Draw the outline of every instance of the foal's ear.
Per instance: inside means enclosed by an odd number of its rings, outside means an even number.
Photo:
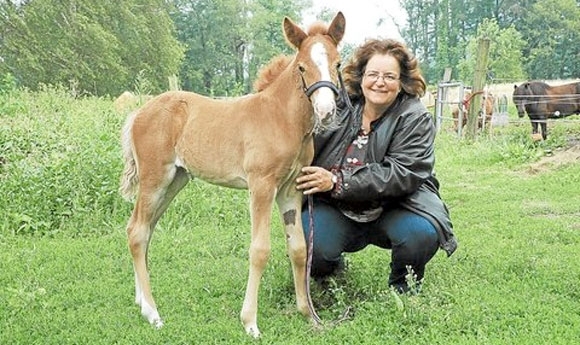
[[[344,35],[345,29],[345,18],[342,12],[339,11],[331,23],[328,30],[328,34],[332,37],[336,44],[338,45],[342,39]]]
[[[283,23],[284,33],[286,38],[291,45],[298,49],[303,41],[307,36],[307,34],[289,18],[285,16]]]

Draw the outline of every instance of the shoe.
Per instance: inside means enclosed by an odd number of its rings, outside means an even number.
[[[313,262],[313,266],[311,272],[311,276],[315,279],[341,275],[346,270],[346,266],[344,256],[340,256],[339,260],[333,261],[324,261],[317,263]]]
[[[312,275],[312,277],[319,287],[325,290],[331,285],[331,281],[334,281],[334,285],[338,281],[342,281],[345,277],[345,273],[347,269],[347,266],[345,262],[344,256],[341,256],[340,259],[335,262],[330,262],[328,263],[334,267],[332,267],[326,271],[328,273],[321,275]]]

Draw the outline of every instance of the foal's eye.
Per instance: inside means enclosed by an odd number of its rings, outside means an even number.
[[[305,68],[301,65],[299,65],[298,68],[300,72],[305,72]]]

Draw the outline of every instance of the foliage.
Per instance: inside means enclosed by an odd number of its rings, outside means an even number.
[[[120,168],[118,141],[119,128],[122,121],[113,110],[108,100],[93,98],[75,100],[70,94],[59,88],[46,87],[42,92],[21,91],[16,94],[0,96],[0,104],[10,103],[15,105],[0,112],[0,184],[0,208],[3,214],[0,233],[47,235],[67,231],[70,236],[81,235],[85,231],[94,231],[107,222],[106,218],[91,218],[99,210],[104,210],[108,217],[118,211],[120,201],[117,195],[117,183],[114,178]]]
[[[119,95],[145,79],[149,81],[151,94],[168,90],[168,77],[176,76],[183,89],[214,96],[232,96],[250,92],[258,71],[276,55],[293,53],[282,35],[281,23],[285,15],[301,24],[301,14],[311,5],[311,0],[285,1],[281,0],[130,0],[121,2],[80,0],[0,0],[0,76],[12,75],[18,86],[36,90],[45,85],[60,85],[71,89],[75,95]],[[402,37],[419,59],[427,81],[431,84],[437,83],[447,68],[453,67],[452,79],[470,82],[475,53],[473,43],[483,34],[493,34],[492,51],[489,74],[496,82],[502,79],[555,79],[576,78],[580,73],[580,9],[575,0],[491,0],[475,1],[453,0],[398,0],[407,14],[407,22],[401,31]],[[345,45],[342,51],[345,61],[351,55],[354,46]],[[331,13],[324,7],[316,17],[330,20]],[[384,18],[391,16],[386,2]]]
[[[15,97],[15,93],[17,92],[17,85],[16,80],[12,74],[7,73],[3,76],[0,75],[0,117],[5,116],[13,115],[18,113],[21,109],[21,105],[18,101],[18,97]]]
[[[525,50],[528,62],[526,68],[533,79],[548,79],[575,78],[580,75],[580,7],[575,0],[543,0],[537,2],[528,13],[522,31],[529,42]]]
[[[202,0],[171,0],[126,1],[121,4],[83,0],[58,1],[54,0],[35,0],[17,4],[8,1],[0,3],[0,25],[7,27],[0,42],[0,55],[7,63],[0,66],[0,74],[9,72],[15,76],[19,85],[35,90],[42,84],[58,84],[78,90],[78,94],[87,93],[98,95],[117,95],[133,86],[138,78],[144,78],[151,82],[151,92],[156,93],[167,89],[167,77],[178,74],[183,89],[215,96],[231,96],[250,92],[257,73],[274,55],[294,53],[284,40],[281,22],[286,15],[300,24],[300,12],[308,5],[308,1],[258,0],[249,1],[231,0],[218,1]]]
[[[161,0],[110,2],[97,2],[86,0],[63,1],[51,0],[33,0],[33,1],[13,3],[4,0],[0,5],[0,25],[3,29],[0,54],[6,63],[0,65],[0,74],[12,72],[20,85],[35,90],[44,84],[72,86],[92,95],[118,95],[130,87],[136,74],[140,71],[146,71],[148,79],[152,81],[156,91],[167,89],[167,76],[176,73],[182,54],[181,47],[173,36],[173,24],[168,16],[165,2]]]
[[[490,39],[490,47],[487,68],[487,72],[490,83],[497,79],[501,82],[512,81],[519,81],[526,78],[523,68],[522,60],[522,50],[525,45],[520,33],[512,26],[505,29],[500,29],[495,20],[484,19],[478,28],[477,35],[469,40],[466,51],[466,57],[461,60],[458,67],[460,79],[470,81],[473,76],[478,52],[478,41],[482,38]]]
[[[0,95],[4,95],[11,92],[16,90],[17,86],[16,80],[14,76],[9,73],[7,73],[2,76],[0,76]]]
[[[475,1],[451,0],[400,0],[401,7],[406,10],[408,15],[407,23],[402,31],[402,35],[406,42],[422,61],[422,68],[428,81],[433,84],[440,80],[446,68],[461,65],[460,70],[454,70],[453,78],[468,82],[472,79],[469,66],[475,63],[474,50],[471,45],[482,32],[478,32],[482,24],[490,31],[492,21],[496,27],[492,30],[501,36],[493,37],[496,53],[490,56],[490,74],[497,83],[502,77],[511,81],[515,78],[528,76],[533,79],[557,79],[574,78],[579,75],[580,24],[580,9],[574,0],[511,0],[497,1],[493,0]]]
[[[61,88],[46,88],[40,92],[22,91],[10,93],[15,102],[22,105],[17,113],[0,113],[0,302],[0,344],[257,344],[245,334],[238,320],[247,276],[250,235],[247,191],[216,187],[194,179],[177,197],[159,223],[149,253],[153,289],[166,326],[156,331],[143,319],[134,303],[133,269],[124,231],[131,205],[121,201],[116,191],[122,166],[118,135],[124,119],[113,113],[111,101],[100,98],[74,98]],[[454,133],[442,129],[436,140],[437,172],[442,195],[450,209],[460,248],[449,259],[440,251],[429,264],[420,295],[393,295],[387,286],[390,252],[373,246],[347,256],[347,271],[324,291],[313,281],[313,297],[325,325],[317,330],[296,312],[292,280],[280,218],[273,213],[272,253],[261,283],[259,316],[263,344],[536,344],[540,338],[545,344],[575,344],[580,323],[580,265],[575,265],[580,247],[578,209],[580,202],[580,164],[573,163],[549,166],[541,173],[530,169],[542,157],[565,149],[569,138],[579,140],[580,124],[554,121],[549,141],[532,143],[527,121],[524,126],[512,125],[498,133],[472,141],[458,140]]]
[[[488,5],[491,1],[473,2],[466,2],[462,0],[446,0],[442,1],[432,0],[400,0],[401,6],[407,11],[408,19],[406,26],[402,31],[402,35],[408,45],[417,55],[422,63],[422,68],[429,83],[436,83],[442,77],[444,69],[452,66],[456,66],[465,54],[465,47],[470,36],[475,34],[477,26],[493,9],[483,5]],[[478,8],[479,12],[475,13]]]
[[[439,77],[436,72],[432,72],[430,68],[433,64],[432,59],[434,55],[434,46],[428,42],[433,41],[434,37],[432,28],[434,24],[431,14],[436,13],[435,8],[435,1],[422,1],[409,0],[405,1],[401,1],[401,6],[407,13],[407,25],[402,31],[402,35],[410,49],[415,53],[421,62],[421,66],[424,74],[427,81],[436,82]]]
[[[171,13],[172,19],[176,26],[178,39],[186,46],[185,58],[181,68],[180,75],[184,89],[210,95],[220,94],[226,90],[238,90],[243,82],[243,74],[242,65],[245,47],[248,43],[245,24],[247,9],[245,3],[237,0],[214,1],[204,0],[177,0],[173,2],[175,8]]]
[[[248,52],[248,71],[249,79],[253,82],[259,70],[276,55],[283,54],[293,54],[295,51],[289,45],[284,38],[282,24],[284,17],[288,17],[296,23],[301,26],[301,11],[306,8],[308,4],[307,0],[297,0],[293,1],[277,0],[255,0],[250,2],[251,8],[253,14],[250,19],[250,36],[251,48]],[[328,23],[332,18],[323,18]],[[250,91],[250,87],[246,87],[246,92]]]
[[[250,92],[258,70],[275,55],[292,52],[285,42],[282,31],[282,22],[285,15],[300,23],[300,11],[304,5],[302,1],[264,0],[247,1],[227,0],[217,2],[212,0],[175,0],[175,10],[171,14],[176,26],[179,40],[187,46],[184,63],[181,68],[182,85],[184,89],[208,95],[229,96]]]

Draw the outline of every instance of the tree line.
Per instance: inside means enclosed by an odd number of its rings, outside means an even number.
[[[126,90],[135,90],[145,93],[157,93],[167,89],[168,77],[177,76],[181,88],[213,96],[232,96],[250,92],[258,70],[275,55],[292,53],[282,36],[281,23],[285,15],[300,23],[301,13],[311,6],[311,0],[126,0],[122,2],[82,0],[0,0],[0,90],[6,84],[35,89],[47,84],[63,85],[82,94],[115,96]],[[453,79],[470,82],[474,67],[478,39],[489,38],[491,43],[487,77],[498,82],[531,79],[574,78],[580,76],[580,4],[574,0],[400,0],[401,6],[408,14],[406,23],[400,28],[402,37],[419,58],[427,81],[432,84],[441,78],[446,67],[453,67]],[[317,17],[327,21],[334,15],[333,11],[324,8]],[[346,44],[341,52],[346,59],[354,48]],[[384,21],[391,18],[385,5]]]
[[[547,79],[576,78],[580,77],[580,1],[573,0],[400,0],[401,6],[408,12],[408,20],[402,31],[402,36],[420,58],[426,76],[429,81],[434,82],[441,78],[446,67],[454,67],[456,80],[471,81],[477,53],[477,39],[490,38],[490,50],[487,69],[489,79],[496,82],[508,82],[526,79]]]

